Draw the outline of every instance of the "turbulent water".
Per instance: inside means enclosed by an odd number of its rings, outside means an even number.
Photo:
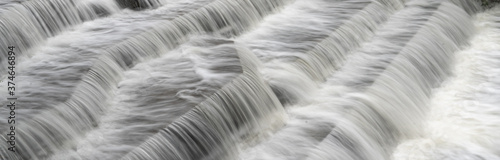
[[[480,1],[470,0],[0,0],[0,105],[0,160],[32,159],[51,160],[258,160],[500,160],[500,7],[483,8]]]

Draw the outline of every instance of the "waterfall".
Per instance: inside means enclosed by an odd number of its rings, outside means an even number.
[[[16,44],[16,47],[19,49],[18,56],[28,56],[30,55],[24,52],[28,52],[29,48],[40,45],[44,40],[57,34],[71,27],[93,19],[111,14],[117,12],[118,7],[114,2],[109,0],[100,2],[89,0],[80,1],[66,0],[42,0],[38,1],[34,0],[26,1],[5,7],[0,10],[0,19],[2,19],[2,23],[0,25],[0,33],[3,37],[1,42],[0,47],[6,48],[11,44]],[[7,59],[4,57],[0,57],[1,71],[0,69],[2,75],[6,74]]]
[[[267,127],[274,117],[280,118],[284,112],[282,107],[278,100],[269,87],[256,72],[257,67],[256,58],[251,58],[251,52],[237,50],[239,56],[241,65],[243,69],[243,73],[215,93],[183,116],[151,138],[138,148],[126,155],[123,159],[201,159],[206,158],[211,159],[234,158],[236,148],[232,145],[239,141],[243,141],[252,137],[254,132],[257,132],[263,128]],[[156,147],[166,143],[171,144],[175,144],[174,146]]]
[[[25,104],[24,108],[27,112],[25,117],[28,118],[32,115],[36,115],[43,110],[53,107],[69,99],[75,87],[81,80],[84,75],[100,55],[100,48],[108,48],[135,35],[155,26],[155,22],[159,20],[171,20],[183,15],[187,12],[195,10],[210,2],[198,0],[194,2],[180,1],[176,2],[162,8],[159,8],[160,12],[154,11],[143,12],[140,14],[136,14],[128,19],[124,19],[124,17],[129,17],[129,14],[113,17],[109,17],[84,24],[73,31],[62,34],[48,40],[47,44],[34,53],[34,57],[20,61],[16,68],[18,80],[16,84],[24,86],[21,88],[17,88],[17,94],[25,98],[17,100],[21,103]],[[6,103],[5,99],[1,99],[0,104]],[[118,35],[109,36],[109,32]],[[0,107],[0,112],[6,112]],[[57,84],[52,80],[58,79]]]
[[[208,32],[217,32],[224,28],[227,34],[236,34],[243,31],[253,23],[264,16],[285,3],[285,1],[269,1],[265,0],[257,1],[223,1],[214,2],[193,12],[163,23],[147,32],[138,35],[133,38],[121,42],[103,51],[97,62],[92,62],[92,68],[87,69],[87,72],[75,89],[73,95],[68,100],[32,117],[32,118],[23,124],[28,127],[20,126],[18,135],[27,139],[20,139],[19,142],[23,148],[19,148],[25,158],[45,157],[52,152],[57,150],[68,142],[66,141],[80,136],[82,132],[95,127],[100,115],[105,109],[107,104],[105,103],[124,69],[128,68],[134,65],[138,60],[155,56],[176,46],[181,42],[185,41],[187,35],[192,34]],[[213,19],[206,19],[202,18],[213,14]],[[244,12],[239,12],[235,9],[245,9]],[[231,15],[240,15],[238,18]],[[37,144],[27,145],[34,142]],[[49,120],[45,117],[51,117]]]
[[[479,0],[80,0],[5,0],[0,3],[0,26],[2,55],[0,53],[0,117],[5,117],[0,122],[0,159],[18,160],[31,159],[63,160],[67,159],[180,160],[254,160],[298,160],[443,159],[496,159],[500,158],[499,115],[499,68],[498,23],[500,7],[483,8]]]
[[[314,95],[311,102],[291,110],[295,118],[290,120],[291,125],[286,127],[269,140],[265,145],[247,150],[251,153],[242,156],[255,157],[245,159],[261,159],[266,156],[272,155],[276,159],[304,159],[308,157],[312,159],[369,159],[374,156],[378,159],[387,159],[388,155],[384,150],[387,146],[368,148],[368,145],[376,145],[377,143],[365,144],[373,140],[366,139],[373,135],[382,134],[378,142],[391,142],[390,137],[395,136],[384,132],[397,131],[389,125],[385,131],[380,128],[369,129],[363,127],[384,125],[393,121],[384,120],[387,117],[374,117],[386,111],[381,109],[398,109],[408,105],[394,104],[394,107],[389,107],[387,103],[378,102],[385,107],[377,109],[372,106],[361,107],[367,104],[359,104],[357,96],[361,96],[372,99],[371,97],[391,93],[385,90],[393,87],[376,87],[377,83],[383,83],[384,72],[392,78],[396,77],[390,72],[399,72],[399,67],[395,68],[392,64],[407,58],[393,58],[407,55],[416,55],[416,53],[432,53],[441,51],[413,52],[410,46],[431,46],[420,44],[426,41],[425,36],[431,39],[442,40],[428,35],[433,29],[428,29],[439,23],[444,29],[459,25],[446,22],[440,24],[439,14],[448,10],[454,11],[463,18],[455,21],[466,22],[468,15],[449,4],[439,7],[441,2],[422,4],[409,2],[405,9],[395,14],[380,30],[375,32],[375,36],[372,41],[348,58],[345,65],[327,81],[328,85],[323,85],[319,95]],[[455,31],[449,39],[458,40],[449,42],[451,47],[463,44],[470,32],[466,26],[460,30]],[[334,118],[335,117],[344,117],[339,113],[347,113],[351,114],[360,108],[358,112],[364,113],[367,115],[359,115],[352,119]],[[299,135],[313,132],[315,136],[305,139]],[[358,126],[369,131],[352,131],[353,126]],[[344,136],[356,135],[361,133],[368,134],[351,138]],[[371,90],[384,90],[376,93],[363,93]],[[264,156],[252,155],[257,152],[269,154]],[[412,15],[419,15],[418,19],[407,19]],[[354,123],[366,117],[372,120]],[[346,123],[347,128],[341,130],[342,123]],[[281,155],[276,155],[276,150],[287,154]],[[399,110],[395,113],[406,113],[406,110]],[[343,130],[349,130],[349,134],[340,132]],[[418,110],[419,106],[409,107]],[[351,148],[351,150],[339,149],[341,148]],[[410,75],[397,76],[403,78]],[[402,95],[403,97],[396,99],[408,99]],[[357,138],[361,142],[354,143]],[[402,86],[393,89],[406,88]],[[400,95],[402,90],[395,93]],[[384,95],[389,97],[397,95]],[[345,98],[352,100],[346,102]],[[396,122],[401,120],[398,116]],[[421,87],[417,83],[416,88]],[[370,124],[379,122],[382,124]],[[442,42],[451,41],[446,39]],[[291,155],[295,158],[286,157]],[[338,96],[343,98],[334,98]],[[295,144],[289,142],[301,143]],[[328,133],[333,129],[332,133]]]
[[[370,159],[375,156],[387,160],[389,155],[385,150],[389,149],[402,138],[410,137],[418,133],[419,123],[425,114],[427,102],[431,94],[431,89],[439,86],[441,81],[449,74],[450,59],[461,44],[465,43],[472,30],[469,22],[468,27],[463,22],[470,21],[467,14],[449,3],[444,2],[428,21],[429,25],[423,28],[411,39],[379,77],[363,93],[351,95],[356,102],[350,106],[352,116],[338,124],[313,153],[312,159]],[[331,150],[339,148],[350,148],[350,150],[343,150],[331,155]],[[455,14],[457,19],[446,19],[447,14]],[[389,100],[393,98],[398,99],[397,101]]]
[[[494,118],[499,112],[497,105],[499,100],[493,98],[498,92],[498,68],[498,41],[500,40],[498,34],[498,23],[496,20],[499,13],[497,9],[478,14],[474,20],[475,27],[477,34],[471,41],[471,45],[456,53],[457,55],[454,59],[456,65],[452,70],[453,76],[446,81],[442,85],[431,98],[429,105],[431,109],[429,115],[425,121],[429,124],[422,129],[422,135],[413,139],[408,140],[401,143],[393,154],[394,159],[407,159],[412,156],[421,159],[499,159],[499,149],[496,147],[499,143],[496,132],[499,128],[498,119]],[[408,149],[409,146],[414,149]]]

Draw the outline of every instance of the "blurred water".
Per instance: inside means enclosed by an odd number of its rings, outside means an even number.
[[[110,159],[164,160],[213,159],[320,160],[425,159],[500,159],[500,151],[496,146],[500,145],[500,113],[498,108],[500,91],[498,32],[500,7],[483,10],[476,1],[462,0],[144,0],[126,4],[131,1],[95,0],[0,1],[0,24],[2,55],[0,59],[1,88],[7,89],[7,46],[16,46],[16,130],[16,152],[8,151],[7,134],[10,126],[5,119],[1,121],[0,159],[47,159],[56,160],[79,159],[91,160]],[[9,94],[3,91],[0,95],[0,105],[7,106]],[[0,114],[7,118],[10,111],[9,107],[0,107]]]

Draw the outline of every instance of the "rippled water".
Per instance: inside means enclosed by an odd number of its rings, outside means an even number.
[[[240,159],[251,160],[383,160],[500,159],[500,64],[500,7],[482,8],[479,1],[467,0],[136,0],[6,0],[0,2],[0,65],[0,105],[0,133],[0,159],[97,160],[202,160]],[[15,69],[9,68],[12,60],[8,46],[15,46]],[[15,82],[15,96],[11,96],[8,88]],[[14,110],[16,124],[8,123]],[[15,110],[8,107],[14,100],[16,104]]]

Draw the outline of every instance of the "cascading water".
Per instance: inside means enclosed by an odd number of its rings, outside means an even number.
[[[11,2],[12,5],[3,5],[0,11],[0,19],[3,21],[0,24],[0,30],[2,37],[0,47],[5,48],[15,43],[18,50],[18,56],[30,56],[26,52],[31,48],[35,48],[42,43],[42,41],[59,33],[67,29],[68,28],[96,18],[118,12],[118,6],[110,0],[102,1],[89,0],[75,1],[70,0],[66,1],[60,0],[44,0],[34,1],[29,0],[16,3]],[[4,55],[0,59],[0,74],[2,74],[1,78],[4,78],[6,73],[7,59]]]
[[[5,0],[0,2],[0,81],[0,118],[0,160],[34,159],[63,160],[75,159],[94,160],[218,160],[225,159],[306,160],[461,159],[500,159],[500,113],[498,97],[500,93],[500,38],[500,7],[482,8],[479,0],[79,0]]]

